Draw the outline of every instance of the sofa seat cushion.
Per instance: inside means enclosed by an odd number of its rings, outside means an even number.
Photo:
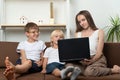
[[[50,74],[45,74],[45,75],[40,73],[39,71],[38,73],[26,74],[21,76],[16,79],[19,80],[62,80],[58,77],[56,77]],[[92,77],[78,76],[79,77],[75,80],[120,80],[120,74],[114,74],[112,75],[105,76],[99,77]],[[7,80],[3,74],[3,73],[5,69],[6,68],[0,68],[0,80]],[[69,80],[68,78],[67,80]]]
[[[97,77],[88,77],[82,76],[78,76],[78,79],[76,80],[120,80],[120,74],[114,74],[105,76]]]
[[[39,72],[36,73],[26,74],[25,74],[19,77],[17,77],[17,80],[62,80],[58,77],[56,77],[50,74],[45,75]],[[5,70],[5,68],[0,68],[0,80],[8,80],[6,78],[3,74],[3,73]]]
[[[3,73],[5,69],[6,68],[0,68],[0,80],[7,80],[3,74]]]
[[[43,74],[39,72],[36,73],[28,74],[18,77],[17,80],[62,80],[58,77],[56,77],[52,75],[49,74],[45,75],[47,74]]]

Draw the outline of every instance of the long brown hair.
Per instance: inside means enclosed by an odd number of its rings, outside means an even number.
[[[90,13],[86,10],[83,10],[81,11],[77,14],[75,18],[76,24],[76,32],[82,31],[83,29],[79,23],[77,17],[80,15],[84,15],[88,23],[91,28],[91,29],[96,30],[98,29],[95,24],[93,19]]]

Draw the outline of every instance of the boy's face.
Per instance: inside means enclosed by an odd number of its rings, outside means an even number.
[[[30,31],[26,32],[26,37],[27,35],[28,39],[34,41],[38,39],[39,35],[39,30],[35,29],[30,29],[28,30]]]

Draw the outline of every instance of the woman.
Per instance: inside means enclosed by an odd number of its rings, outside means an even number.
[[[103,52],[104,40],[104,31],[100,29],[97,28],[90,13],[86,10],[83,10],[81,11],[77,14],[75,19],[76,21],[76,28],[77,26],[75,36],[77,38],[85,37],[89,37],[90,51],[91,58],[89,59],[85,59],[81,61],[78,63],[70,62],[72,63],[68,63],[66,64],[67,68],[69,66],[73,66],[78,68],[82,71],[80,72],[79,73],[76,69],[76,71],[74,70],[70,73],[72,73],[70,77],[72,79],[70,80],[75,80],[79,74],[82,74],[86,76],[102,76],[115,73],[120,73],[120,67],[118,65],[114,65],[113,68],[107,68],[107,64],[105,56],[104,57],[102,50]],[[74,75],[75,73],[76,75],[76,76]]]

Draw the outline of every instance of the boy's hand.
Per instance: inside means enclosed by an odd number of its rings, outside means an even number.
[[[38,66],[38,67],[42,66],[42,61],[37,61],[35,62]]]

